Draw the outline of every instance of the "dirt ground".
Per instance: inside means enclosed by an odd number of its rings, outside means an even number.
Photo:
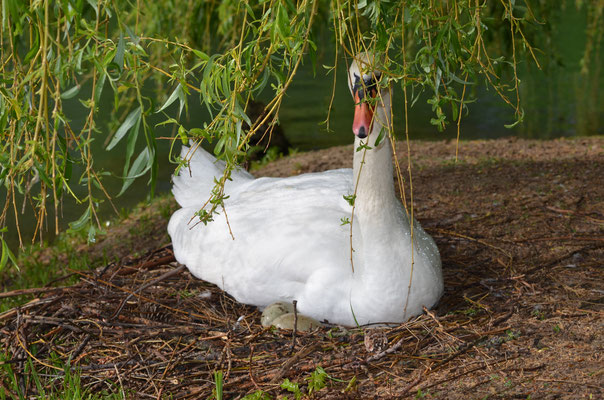
[[[18,399],[10,382],[17,381],[26,398],[41,391],[28,376],[30,362],[43,372],[45,386],[61,385],[66,363],[81,374],[81,385],[95,393],[123,387],[128,398],[208,398],[216,391],[217,371],[222,373],[224,398],[262,398],[260,391],[271,398],[385,399],[400,398],[448,399],[604,399],[604,137],[572,140],[534,141],[515,139],[462,142],[455,163],[456,142],[411,142],[414,215],[435,239],[442,254],[445,292],[438,308],[398,326],[349,328],[327,327],[308,333],[263,329],[259,323],[260,313],[253,307],[238,304],[214,286],[193,278],[174,262],[165,232],[166,218],[156,211],[175,207],[170,199],[119,224],[94,246],[79,248],[91,254],[111,254],[118,261],[81,273],[77,285],[57,288],[40,288],[30,302],[0,315],[0,340],[4,352],[0,375],[0,390]],[[280,159],[257,171],[256,175],[281,176],[351,166],[351,145]],[[406,143],[399,143],[396,151],[405,179],[405,197],[409,205],[410,194]],[[131,239],[142,220],[156,233]],[[56,262],[62,258],[40,255]]]

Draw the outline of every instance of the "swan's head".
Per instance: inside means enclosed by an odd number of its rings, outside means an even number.
[[[380,125],[387,124],[388,118],[387,111],[390,107],[390,97],[389,90],[380,86],[380,82],[382,75],[379,69],[379,64],[380,58],[372,53],[368,52],[356,55],[349,69],[348,81],[349,87],[355,103],[355,110],[353,124],[353,132],[358,138],[363,139],[370,135],[373,130],[380,130],[381,126],[378,127],[375,120],[379,120]]]

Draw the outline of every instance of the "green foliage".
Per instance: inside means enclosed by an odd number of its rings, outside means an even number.
[[[242,398],[242,400],[271,400],[272,398],[261,390],[257,390],[257,391]]]
[[[308,393],[311,395],[325,387],[326,387],[326,380],[329,376],[322,367],[318,366],[311,374],[306,380],[308,381]]]
[[[3,384],[3,389],[0,393],[0,400],[16,398],[22,399],[27,398],[40,398],[52,400],[74,400],[121,399],[125,398],[124,390],[117,390],[113,393],[99,392],[94,394],[82,385],[80,371],[60,362],[57,355],[53,353],[54,365],[40,365],[30,357],[25,361],[24,381],[20,381],[17,375],[13,370],[12,363],[8,362],[10,358],[0,352],[0,380]],[[59,378],[48,381],[45,377],[50,373]]]
[[[506,330],[506,336],[505,340],[508,341],[516,340],[519,336],[519,332],[515,331],[510,329],[511,330]]]
[[[299,386],[297,382],[292,382],[288,379],[287,378],[281,383],[280,387],[294,394],[294,396],[296,400],[300,400],[302,397],[302,391],[301,391]]]
[[[354,205],[356,198],[356,194],[351,194],[353,195],[343,195],[344,200],[351,206],[355,206]]]
[[[37,238],[49,224],[58,231],[62,208],[83,203],[84,213],[69,227],[93,240],[101,227],[97,212],[101,203],[113,197],[106,189],[103,181],[112,175],[94,165],[96,152],[107,150],[123,161],[119,196],[130,188],[134,180],[147,176],[152,195],[156,185],[158,167],[156,130],[160,125],[173,127],[172,143],[213,142],[215,155],[228,166],[199,216],[206,223],[222,206],[225,198],[222,187],[237,164],[247,153],[249,139],[262,124],[276,122],[282,100],[302,62],[315,63],[318,49],[314,39],[328,26],[332,34],[335,53],[331,70],[341,62],[349,63],[353,54],[370,50],[383,55],[381,84],[404,90],[406,101],[412,106],[426,93],[434,114],[430,122],[440,129],[451,123],[460,123],[475,95],[474,84],[484,80],[512,109],[516,119],[510,125],[522,120],[516,67],[523,53],[536,60],[536,52],[530,44],[531,32],[540,29],[541,19],[554,6],[544,0],[503,0],[495,2],[409,0],[405,1],[331,0],[186,1],[136,2],[104,0],[18,1],[2,1],[0,73],[0,185],[6,189],[6,200],[0,211],[0,229],[8,225],[8,213],[14,214],[17,225],[22,209],[32,210],[37,217]],[[602,36],[602,4],[588,4],[590,41],[584,68]],[[189,101],[196,96],[210,117],[202,126],[188,127],[182,114],[191,111]],[[263,116],[252,122],[246,112],[249,101],[261,95],[271,98]],[[187,161],[175,156],[172,161],[182,167]],[[101,116],[100,108],[111,110],[109,117]],[[165,120],[157,125],[150,120],[159,117]]]
[[[222,371],[219,370],[214,372],[214,379],[215,387],[213,390],[213,398],[217,400],[222,400],[223,398],[223,375]]]
[[[258,169],[265,165],[282,157],[283,155],[277,147],[270,147],[261,159],[257,161],[252,161],[250,169],[253,171]],[[263,149],[259,146],[250,146],[249,150],[254,151],[260,151]]]
[[[0,236],[0,245],[1,249],[0,256],[0,273],[7,266],[9,259],[18,269],[18,265],[15,257],[13,253],[9,248],[5,240]],[[0,232],[6,232],[8,228],[3,227]]]
[[[106,222],[107,232],[101,236],[99,246],[85,246],[88,239],[86,232],[63,232],[53,241],[52,245],[45,243],[41,246],[37,244],[28,245],[16,256],[14,262],[19,265],[18,269],[6,269],[0,272],[0,291],[10,291],[18,289],[43,287],[50,284],[68,286],[78,281],[79,277],[74,271],[89,271],[117,260],[127,254],[136,258],[137,252],[133,252],[133,243],[141,243],[158,234],[158,227],[165,226],[170,216],[176,209],[170,194],[161,194],[148,203],[141,203],[128,213],[124,210],[120,218],[116,217]],[[0,313],[31,300],[35,294],[29,294],[0,299]],[[158,238],[160,242],[166,241],[167,232],[159,232],[164,234]]]
[[[342,383],[347,383],[347,387],[342,391],[345,392],[352,390],[356,384],[356,377],[353,377],[350,381],[346,381],[332,377],[320,366],[319,366],[304,380],[308,382],[307,389],[308,396],[312,397],[320,390],[327,386],[327,380]],[[300,399],[304,396],[304,392],[298,383],[290,381],[288,378],[285,378],[279,387],[293,394],[295,399]],[[270,400],[271,396],[260,390],[255,392],[244,397],[242,400]]]

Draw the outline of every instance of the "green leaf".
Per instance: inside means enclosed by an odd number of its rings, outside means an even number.
[[[124,182],[120,191],[117,196],[121,196],[134,181],[137,178],[145,174],[151,167],[151,160],[149,148],[145,148],[139,155],[133,163],[128,172],[127,176],[124,177]]]
[[[2,243],[2,252],[0,256],[0,272],[4,269],[8,261],[8,254],[9,250],[7,245],[3,238],[0,238],[0,240]]]
[[[296,400],[300,400],[302,396],[302,392],[300,390],[298,383],[292,382],[287,378],[281,383],[280,387],[294,394]]]
[[[451,101],[452,115],[452,120],[454,121],[458,121],[459,113],[459,111],[457,103],[455,101]]]
[[[69,227],[68,231],[73,232],[77,232],[82,230],[88,223],[90,219],[91,213],[91,209],[89,205],[86,210],[78,220],[74,222],[69,223]]]
[[[160,112],[162,111],[168,107],[178,98],[179,98],[180,92],[182,91],[182,87],[180,83],[179,83],[166,101],[162,106],[161,108],[156,111],[156,112]]]
[[[92,224],[91,224],[88,229],[87,236],[88,243],[92,243],[96,242],[96,235],[99,230]]]
[[[214,149],[214,153],[216,156],[220,155],[221,152],[225,145],[227,140],[228,140],[228,136],[224,135],[222,136],[221,136],[216,145]]]
[[[124,36],[122,31],[120,31],[120,35],[118,43],[117,50],[115,56],[113,60],[118,66],[121,72],[123,70],[124,62],[125,43]]]
[[[137,46],[140,40],[138,36],[127,26],[125,26],[126,33],[127,33],[129,37],[131,42],[133,42]]]
[[[345,195],[343,196],[344,200],[345,200],[350,204],[348,205],[354,206],[355,201],[356,199],[356,195],[352,194],[353,195]]]
[[[128,115],[106,148],[108,151],[114,148],[117,144],[136,123],[140,123],[140,119],[142,111],[142,108],[139,106]]]
[[[270,76],[270,72],[268,68],[265,68],[262,74],[262,77],[260,81],[257,85],[255,89],[258,93],[262,92],[269,80]]]
[[[271,400],[271,397],[267,394],[265,393],[261,390],[257,390],[257,391],[242,398],[241,400]]]
[[[99,12],[98,7],[98,0],[87,0],[90,5],[92,6],[95,11],[95,12],[97,15],[97,17]]]
[[[75,86],[62,93],[60,97],[64,100],[70,99],[77,95],[79,92],[81,88],[80,84]]]
[[[279,3],[277,10],[276,20],[277,26],[278,31],[282,39],[286,39],[290,36],[290,32],[289,19],[285,7],[283,3]]]
[[[32,35],[34,36],[34,40],[31,48],[26,55],[23,62],[25,64],[27,64],[34,58],[38,51],[40,46],[39,33],[37,28],[33,24],[33,30]]]
[[[37,172],[39,177],[48,187],[52,187],[53,186],[51,181],[45,172],[44,167],[44,166],[37,161],[34,161],[34,165],[35,169]]]
[[[189,135],[193,136],[195,138],[204,138],[211,142],[212,137],[210,133],[205,129],[199,128],[193,128],[189,130]]]
[[[322,388],[326,387],[326,380],[329,376],[321,366],[318,366],[311,374],[310,378],[306,378],[308,381],[308,393],[311,394],[322,389]]]
[[[193,49],[193,53],[199,58],[204,61],[207,61],[209,58],[209,56],[205,53],[199,50]]]
[[[124,164],[124,175],[127,175],[128,166],[129,166],[131,158],[134,153],[134,150],[138,136],[140,128],[141,123],[141,119],[139,118],[127,140],[126,152]]]
[[[242,135],[242,122],[239,118],[236,123],[236,141],[235,146],[238,147],[239,147],[241,141]]]
[[[359,145],[355,150],[357,152],[359,152],[363,150],[370,150],[373,148],[365,143],[366,142],[361,141]]]
[[[187,133],[185,128],[181,125],[178,129],[178,134],[181,140],[182,144],[186,146],[188,143],[188,138]]]
[[[465,81],[461,79],[454,74],[450,72],[448,76],[450,78],[454,81],[461,84],[466,85],[474,85],[474,82],[471,82]]]
[[[162,126],[169,124],[179,124],[177,120],[173,118],[168,118],[166,120],[156,124],[155,127]]]
[[[383,127],[382,127],[374,144],[375,147],[379,146],[379,145],[384,139],[386,135],[386,129]]]
[[[215,396],[216,400],[222,400],[223,398],[223,372],[220,370],[214,372],[215,392]]]
[[[94,103],[96,107],[98,107],[106,78],[107,74],[105,70],[101,68],[100,72],[100,76],[96,84],[94,96]]]
[[[15,257],[11,250],[9,249],[8,245],[5,240],[1,237],[0,236],[0,240],[2,245],[2,252],[0,256],[0,272],[5,268],[8,263],[9,259],[15,266],[19,271],[19,268]],[[2,229],[2,231],[6,231],[6,229]]]
[[[211,56],[208,60],[206,65],[204,69],[202,81],[203,86],[204,82],[208,82],[211,73],[213,68],[214,62],[214,60],[219,56],[216,54]],[[204,94],[202,91],[202,95]]]

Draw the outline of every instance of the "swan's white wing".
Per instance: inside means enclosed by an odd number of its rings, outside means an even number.
[[[227,222],[223,211],[208,225],[189,223],[197,208],[186,207],[176,212],[170,222],[169,231],[172,238],[176,259],[185,265],[198,277],[219,285],[240,301],[249,304],[266,305],[277,300],[289,300],[311,295],[320,287],[322,291],[336,280],[340,283],[348,277],[350,270],[350,226],[341,224],[341,218],[350,218],[351,208],[342,196],[352,193],[352,170],[336,170],[281,179],[277,178],[262,178],[244,183],[232,189],[225,203]],[[347,293],[328,292],[324,296],[347,297]],[[333,285],[341,291],[347,285]],[[235,239],[229,234],[229,225]]]
[[[183,145],[181,152],[181,158],[188,160],[188,166],[181,169],[178,175],[173,176],[173,186],[172,191],[177,201],[181,207],[201,207],[211,196],[211,190],[215,185],[214,180],[222,177],[225,166],[224,161],[218,160],[202,148],[192,149]],[[225,188],[231,188],[254,179],[254,177],[246,171],[238,169],[231,172],[231,180],[226,183]]]

